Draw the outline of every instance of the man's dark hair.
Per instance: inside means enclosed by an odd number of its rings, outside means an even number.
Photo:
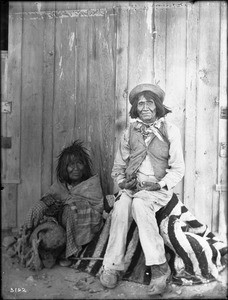
[[[69,163],[77,159],[84,165],[84,173],[82,179],[82,181],[86,180],[92,176],[92,164],[91,159],[87,151],[88,151],[83,145],[83,143],[79,140],[75,140],[70,146],[66,147],[62,150],[58,156],[58,161],[56,169],[57,177],[57,178],[60,182],[65,183],[71,184],[71,180],[69,178],[67,170],[67,165],[68,167]]]
[[[171,110],[164,105],[163,104],[160,100],[158,96],[154,93],[150,91],[143,91],[137,95],[137,97],[133,103],[129,113],[130,117],[134,119],[134,118],[138,118],[137,106],[139,99],[140,96],[144,96],[146,100],[153,100],[156,106],[156,114],[158,119],[165,116],[166,114],[171,112]]]

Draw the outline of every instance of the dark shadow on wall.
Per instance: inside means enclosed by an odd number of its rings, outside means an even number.
[[[0,38],[1,42],[1,46],[0,50],[8,50],[8,26],[9,8],[9,1],[0,1],[1,15],[0,27],[1,29],[1,34]]]

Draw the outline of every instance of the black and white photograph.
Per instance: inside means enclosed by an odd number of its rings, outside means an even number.
[[[228,299],[227,264],[228,253],[227,216],[227,1],[11,1],[1,0],[1,7],[1,299],[10,299]]]

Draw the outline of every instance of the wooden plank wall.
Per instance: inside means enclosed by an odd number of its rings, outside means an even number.
[[[216,201],[218,194],[215,190],[215,185],[217,181],[217,172],[218,154],[215,160],[215,153],[217,153],[218,127],[218,105],[219,101],[218,97],[219,87],[219,45],[220,37],[218,33],[220,32],[219,24],[220,16],[220,2],[214,2],[207,5],[200,4],[199,36],[198,51],[197,82],[197,99],[196,108],[197,112],[196,125],[196,145],[195,149],[196,153],[196,168],[195,193],[196,197],[201,194],[205,195],[199,201],[195,201],[195,210],[199,216],[203,216],[205,223],[211,225],[212,215],[212,209],[213,201]],[[204,128],[203,132],[200,128]]]
[[[196,108],[197,100],[196,94],[197,90],[197,82],[196,78],[197,70],[197,55],[198,47],[197,47],[199,40],[198,34],[199,20],[199,4],[195,2],[194,6],[189,6],[187,9],[187,29],[186,36],[187,34],[186,56],[186,84],[185,115],[186,120],[185,123],[185,159],[186,171],[184,183],[184,199],[187,206],[190,211],[195,212],[195,201],[192,201],[192,199],[196,199],[197,195],[195,193],[195,184],[194,184],[196,177],[196,163],[195,159],[196,153],[196,130],[197,132],[196,124],[196,120],[197,112]]]
[[[7,51],[1,51],[1,108],[7,101],[7,85],[8,75],[7,77],[8,69],[8,55]],[[6,180],[7,164],[7,153],[6,149],[2,149],[1,154],[1,164],[2,180]],[[2,112],[1,115],[1,136],[6,137],[7,137],[7,120],[8,114]]]
[[[184,180],[176,187],[175,191],[195,216],[215,231],[222,227],[219,212],[222,208],[218,192],[214,187],[219,181],[218,166],[219,104],[221,87],[225,98],[225,83],[221,78],[225,71],[223,66],[224,54],[224,38],[226,31],[224,10],[226,2],[160,2],[112,1],[84,2],[46,2],[10,2],[10,32],[8,80],[9,84],[8,93],[16,105],[12,115],[15,119],[16,144],[12,149],[17,153],[16,166],[14,159],[10,166],[19,174],[21,182],[18,186],[17,203],[17,227],[22,223],[28,208],[44,193],[55,178],[56,157],[63,148],[75,139],[82,139],[90,151],[94,164],[94,171],[100,175],[104,194],[115,192],[110,174],[120,136],[129,122],[128,92],[138,83],[147,82],[158,83],[166,92],[165,104],[174,111],[167,118],[180,127],[186,164],[186,174]]]
[[[218,226],[221,238],[225,238],[227,235],[227,226],[228,222],[227,217],[227,118],[222,118],[222,110],[225,109],[227,114],[227,5],[224,1],[220,7],[221,20],[220,23],[220,68],[219,83],[220,81],[219,90],[219,107],[220,111],[219,122],[219,141],[218,150],[219,154],[218,165],[218,186],[217,190],[219,193],[219,197],[217,202],[213,206],[213,212],[216,210],[218,218]],[[216,230],[213,221],[212,228]]]
[[[8,160],[8,152],[13,150],[11,148],[2,148],[1,155],[1,175],[2,173],[1,190],[2,198],[8,200],[2,202],[1,213],[2,227],[7,228],[16,226],[16,202],[15,200],[17,196],[17,182],[12,180],[7,182],[6,178],[9,170],[7,162]],[[1,118],[1,137],[7,138],[11,137],[11,133],[8,128],[11,124],[9,118],[10,114],[11,114],[9,110],[4,110],[4,103],[8,102],[7,88],[8,84],[8,75],[7,77],[8,69],[8,55],[7,51],[2,51],[1,54],[1,105],[2,109]],[[11,144],[12,146],[12,139]]]
[[[21,183],[18,187],[18,212],[19,222],[21,221],[20,216],[25,215],[25,208],[28,208],[34,200],[40,197],[41,189],[41,167],[42,131],[43,93],[42,89],[43,83],[43,42],[44,22],[40,22],[38,19],[22,18],[22,37],[21,41],[22,45],[22,69],[21,110],[20,157],[21,179]],[[25,4],[23,2],[23,9],[24,13],[30,12],[30,8],[33,4],[32,1]]]
[[[43,54],[42,71],[42,93],[43,97],[42,102],[42,118],[41,122],[42,126],[42,132],[41,139],[42,139],[40,151],[41,151],[41,195],[45,193],[52,182],[53,170],[53,124],[54,98],[55,76],[55,25],[56,21],[55,18],[48,18],[46,15],[43,20],[43,41],[42,50]],[[44,10],[50,11],[54,9],[55,5],[48,1],[43,2]]]
[[[182,139],[182,144],[184,147],[184,143],[185,133],[184,135],[185,125],[184,121],[185,119],[185,76],[186,68],[185,70],[186,50],[186,5],[184,4],[178,7],[178,4],[174,5],[170,2],[155,2],[155,30],[157,31],[156,25],[158,21],[158,30],[157,34],[160,34],[162,30],[165,30],[165,35],[163,32],[161,42],[157,36],[155,39],[155,48],[157,53],[164,49],[158,57],[158,61],[156,64],[155,72],[156,80],[160,81],[166,93],[164,104],[171,108],[172,114],[167,115],[167,119],[175,124],[180,128]],[[183,181],[175,187],[175,191],[180,198],[182,199]],[[164,18],[164,8],[167,11]],[[160,69],[164,70],[163,75],[160,70]],[[156,55],[153,60],[157,61]]]
[[[6,156],[5,158],[6,166],[5,171],[2,176],[4,182],[9,183],[18,184],[20,181],[20,133],[21,111],[21,86],[22,88],[21,75],[22,70],[21,61],[21,50],[22,42],[21,44],[22,34],[22,20],[15,18],[9,18],[9,27],[14,29],[9,31],[8,40],[9,44],[14,46],[8,48],[7,73],[8,71],[7,82],[7,88],[6,101],[12,103],[12,109],[11,113],[6,115],[7,136],[12,138],[12,147],[4,152]],[[15,12],[21,11],[23,5],[18,1],[11,9],[13,14]]]
[[[21,52],[22,24],[22,20],[10,17],[8,27],[14,29],[9,31],[8,40],[9,44],[14,46],[12,47],[8,47],[8,53],[4,55],[3,60],[1,54],[1,100],[11,104],[11,111],[8,113],[1,113],[1,123],[2,127],[1,136],[11,138],[11,148],[1,148],[1,188],[2,228],[13,228],[17,226],[17,209],[18,187],[20,180],[20,133],[21,111],[21,70],[22,72],[21,63]],[[21,12],[22,8],[22,4],[18,2],[11,6],[11,13]]]

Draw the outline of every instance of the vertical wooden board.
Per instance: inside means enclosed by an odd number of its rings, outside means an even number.
[[[129,26],[129,14],[128,10],[120,7],[116,9],[116,15],[117,29],[116,36],[117,40],[116,59],[115,97],[115,135],[114,146],[113,148],[114,152],[113,156],[115,157],[116,153],[120,140],[122,134],[127,125],[128,117],[128,108],[127,110],[128,104],[128,46],[129,38],[128,40]],[[114,185],[113,189],[115,193],[118,187]]]
[[[18,224],[22,224],[28,209],[31,205],[41,197],[41,164],[42,122],[42,114],[43,96],[42,85],[43,63],[43,24],[42,19],[36,18],[30,18],[30,14],[23,14],[23,25],[22,48],[22,83],[21,120],[21,183],[18,188]],[[29,12],[31,2],[24,2],[24,11]]]
[[[90,147],[95,169],[100,175],[103,190],[105,194],[111,193],[111,179],[110,175],[113,162],[114,121],[115,93],[115,53],[116,47],[115,26],[114,17],[107,14],[106,16],[102,17],[93,18],[89,20],[90,32],[89,31],[88,82],[88,94],[87,117],[87,140]]]
[[[88,98],[87,100],[88,78],[88,71],[87,67],[88,63],[88,54],[89,50],[88,39],[89,39],[88,34],[89,33],[88,18],[78,18],[76,21],[76,63],[75,61],[76,69],[76,95],[75,118],[75,129],[74,127],[75,133],[75,138],[80,140],[84,142],[87,147],[86,131],[87,125],[87,104]]]
[[[9,30],[8,39],[8,78],[7,89],[8,93],[7,100],[12,103],[12,112],[6,116],[7,118],[7,136],[12,137],[12,148],[7,150],[6,155],[6,172],[5,177],[7,182],[19,182],[20,178],[20,134],[21,92],[21,58],[22,36],[22,18],[14,12],[22,12],[22,8],[21,3],[13,3],[15,2],[9,4],[9,22],[8,26]]]
[[[97,43],[100,48],[100,60],[101,72],[104,78],[102,79],[104,86],[102,90],[103,95],[102,96],[103,101],[100,102],[100,112],[102,116],[102,123],[101,128],[103,128],[101,136],[101,147],[104,152],[102,163],[103,178],[102,183],[104,187],[104,194],[111,194],[113,191],[111,172],[113,164],[114,156],[113,158],[114,149],[115,127],[115,88],[116,56],[116,23],[115,18],[111,15],[107,14],[105,20],[104,18],[102,26],[103,36],[102,43],[100,43],[98,39]]]
[[[154,73],[153,64],[153,37],[152,33],[153,15],[153,3],[147,2],[141,1],[143,2],[130,2],[129,37],[129,71],[128,75],[129,79],[129,93],[137,84],[144,83],[148,83],[153,82],[153,71]]]
[[[183,199],[185,204],[188,208],[191,213],[195,214],[195,202],[199,198],[195,194],[195,176],[196,154],[195,150],[196,144],[195,145],[196,131],[196,108],[197,102],[196,95],[197,85],[196,87],[197,60],[198,38],[198,31],[199,7],[199,3],[195,3],[193,4],[189,4],[187,8],[187,42],[186,65],[186,94],[185,107],[186,109],[185,118],[185,166],[186,170],[184,180],[184,195]]]
[[[186,4],[181,6],[177,4],[173,3],[170,6],[168,1],[167,6],[167,20],[166,63],[166,105],[172,109],[172,113],[167,115],[167,119],[179,127],[181,133],[183,150],[184,150],[184,129],[185,107],[185,79],[186,71],[185,67],[186,59]],[[183,179],[175,188],[174,190],[181,200],[183,200]]]
[[[196,137],[196,171],[195,192],[197,199],[195,203],[195,214],[198,219],[208,225],[211,230],[213,198],[218,196],[214,189],[217,178],[217,157],[218,125],[218,95],[219,73],[219,23],[220,19],[219,4],[218,2],[200,2],[199,39],[198,67],[197,102],[197,117],[196,124],[197,128]]]
[[[76,19],[70,16],[66,18],[56,17],[56,42],[55,49],[56,47],[55,59],[55,76],[54,99],[53,124],[53,176],[55,172],[57,157],[62,149],[70,144],[74,139],[75,103],[76,99],[75,84],[75,25]],[[58,11],[61,4],[61,2],[56,2],[56,11]],[[67,1],[65,7],[66,11],[68,7]]]
[[[87,88],[86,93],[86,101],[84,107],[84,112],[82,109],[81,114],[85,116],[86,121],[85,128],[85,135],[87,147],[90,152],[91,157],[93,165],[93,171],[101,176],[100,165],[100,158],[103,154],[100,145],[101,141],[100,140],[101,129],[100,124],[100,116],[99,103],[102,99],[99,93],[99,87],[101,83],[100,72],[99,68],[98,55],[96,45],[97,45],[96,41],[97,40],[95,23],[97,27],[96,17],[92,18],[87,18],[87,57],[86,66],[87,70],[86,77]],[[96,30],[100,30],[99,26]],[[96,75],[94,76],[95,71]]]
[[[154,82],[158,84],[165,92],[166,89],[166,44],[167,24],[166,15],[167,11],[166,2],[162,2],[156,1],[154,4],[154,31],[155,31],[153,35],[154,39]],[[165,102],[163,103],[166,103],[166,99],[164,100]]]
[[[49,18],[46,13],[43,19],[44,28],[43,45],[43,77],[42,82],[43,92],[42,131],[42,153],[41,176],[41,195],[46,192],[48,188],[52,182],[52,169],[53,133],[53,116],[54,94],[54,66],[55,50],[54,46],[55,34],[55,18]],[[48,2],[42,2],[42,9],[45,11],[50,11],[54,9],[53,4],[56,3]]]
[[[17,191],[17,184],[2,184],[3,190],[1,190],[1,197],[2,201],[1,206],[1,223],[2,229],[7,229],[14,228],[17,226],[16,221],[17,220],[16,211],[17,205],[16,207]]]
[[[8,101],[7,92],[7,85],[8,65],[8,55],[7,51],[1,51],[1,109],[3,106],[3,102],[4,102]],[[7,168],[7,153],[8,149],[5,149],[1,148],[1,178],[2,182],[6,182]],[[5,113],[1,111],[1,136],[3,137],[7,137],[7,113]]]
[[[117,46],[116,53],[116,76],[115,80],[116,88],[116,101],[115,114],[116,112],[115,121],[115,133],[116,131],[115,140],[115,154],[117,149],[119,140],[121,135],[123,131],[127,126],[128,114],[127,108],[128,104],[128,52],[129,40],[128,36],[129,32],[129,14],[128,10],[120,8],[116,9],[116,16],[117,28],[116,37],[117,41],[116,48]]]
[[[220,151],[220,145],[218,148],[218,184],[225,187],[226,191],[221,191],[219,195],[219,201],[213,201],[213,220],[219,219],[216,229],[213,222],[212,227],[213,229],[219,232],[219,233],[224,239],[227,238],[227,157],[222,157],[222,153]],[[227,107],[227,3],[224,1],[220,1],[220,15],[221,19],[220,24],[220,65],[219,88],[219,112],[221,115],[221,109]],[[219,118],[219,143],[227,143],[227,119]]]

